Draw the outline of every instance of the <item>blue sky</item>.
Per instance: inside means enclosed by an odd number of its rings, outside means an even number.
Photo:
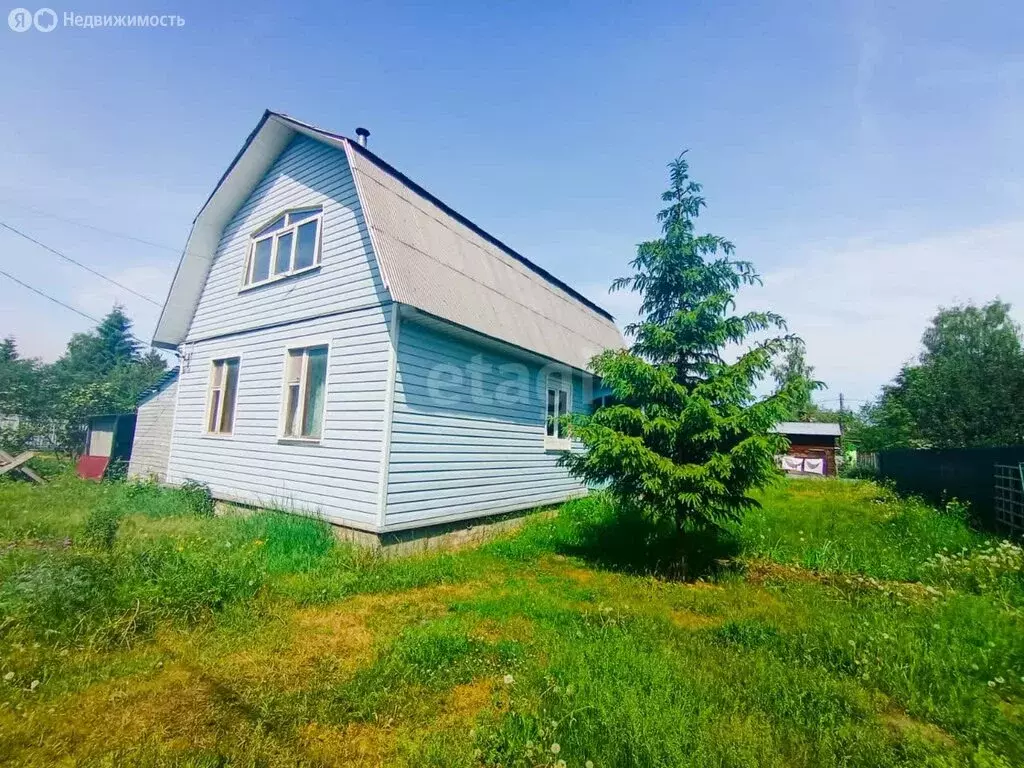
[[[186,26],[166,29],[72,29],[19,33],[1,27],[0,220],[162,301],[193,216],[267,106],[350,136],[358,124],[371,128],[370,148],[469,217],[625,319],[636,302],[604,293],[611,279],[625,272],[636,242],[652,236],[667,162],[685,147],[710,204],[701,224],[735,241],[740,256],[756,262],[766,285],[741,294],[741,306],[775,308],[807,342],[810,361],[831,388],[822,397],[868,398],[917,350],[920,333],[938,305],[1001,297],[1024,309],[1024,5],[1014,2],[910,0],[893,4],[851,2],[434,3],[177,3],[50,6],[62,14],[175,13]],[[94,316],[122,301],[147,339],[159,310],[0,229],[2,268]],[[88,329],[89,322],[0,277],[0,333],[16,335],[25,353],[53,359],[73,331]],[[54,215],[164,245],[155,248],[61,221]]]

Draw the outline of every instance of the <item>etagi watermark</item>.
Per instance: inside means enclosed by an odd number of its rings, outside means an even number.
[[[8,25],[14,32],[25,32],[33,30],[46,33],[51,32],[59,26],[85,29],[96,28],[169,28],[182,27],[186,24],[184,18],[175,14],[155,15],[78,14],[71,11],[64,11],[60,17],[54,9],[43,7],[34,12],[25,8],[15,8],[8,13]]]

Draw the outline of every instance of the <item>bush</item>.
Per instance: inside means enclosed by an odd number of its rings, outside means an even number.
[[[84,532],[86,540],[96,546],[109,550],[113,548],[116,536],[124,511],[118,499],[110,499],[93,508],[89,513],[85,525]]]
[[[866,463],[845,462],[840,469],[840,476],[849,479],[856,479],[873,480],[877,478],[878,474],[876,468]]]
[[[209,486],[204,483],[192,480],[186,480],[177,491],[184,499],[186,507],[196,516],[209,517],[214,516],[215,505]]]

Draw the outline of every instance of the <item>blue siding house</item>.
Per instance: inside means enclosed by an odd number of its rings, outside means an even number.
[[[587,361],[601,350],[625,346],[612,316],[444,204],[366,148],[364,131],[355,141],[268,110],[196,217],[155,333],[154,345],[178,352],[180,371],[173,390],[145,402],[138,423],[163,426],[137,431],[135,451],[149,458],[139,465],[171,483],[204,481],[218,499],[317,515],[335,524],[379,535],[488,516],[566,500],[587,490],[556,464],[561,452],[575,448],[561,432],[558,416],[590,407],[594,392]]]

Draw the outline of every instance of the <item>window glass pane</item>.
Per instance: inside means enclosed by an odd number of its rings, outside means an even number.
[[[568,392],[564,390],[559,390],[559,396],[558,413],[559,417],[565,416],[568,412]]]
[[[222,385],[223,369],[223,361],[214,361],[212,369],[211,384],[212,387],[219,387]]]
[[[321,347],[308,350],[308,362],[302,435],[309,437],[319,437],[320,433],[324,406],[325,386],[327,367],[327,347]]]
[[[291,251],[294,234],[290,232],[281,236],[277,240],[277,244],[274,269],[275,275],[284,273],[290,271],[291,259]]]
[[[286,366],[285,380],[289,383],[298,383],[301,378],[301,366],[303,355],[303,350],[289,350]]]
[[[219,431],[229,433],[233,431],[233,420],[237,388],[239,361],[236,357],[225,362],[225,380],[223,392],[223,405]]]
[[[284,432],[285,436],[293,437],[298,435],[299,392],[300,388],[298,384],[291,384],[287,386],[286,398],[285,425]]]
[[[259,236],[282,229],[285,225],[285,216],[281,216],[269,225],[258,232],[256,236]]]
[[[311,208],[293,212],[288,215],[288,224],[290,225],[303,220],[317,215],[321,212],[321,208]]]
[[[311,266],[315,263],[316,249],[316,239],[319,222],[313,221],[300,226],[297,231],[297,245],[294,269],[299,269]]]
[[[253,258],[253,269],[250,282],[255,283],[263,281],[269,278],[270,272],[270,259],[271,255],[272,239],[266,239],[256,243]]]
[[[547,407],[546,430],[547,437],[555,437],[556,420],[557,416],[556,411],[556,391],[548,388],[547,393]]]
[[[215,432],[217,425],[217,417],[220,403],[221,393],[221,389],[215,389],[211,392],[210,401],[210,410],[208,416],[207,430],[210,432]]]

